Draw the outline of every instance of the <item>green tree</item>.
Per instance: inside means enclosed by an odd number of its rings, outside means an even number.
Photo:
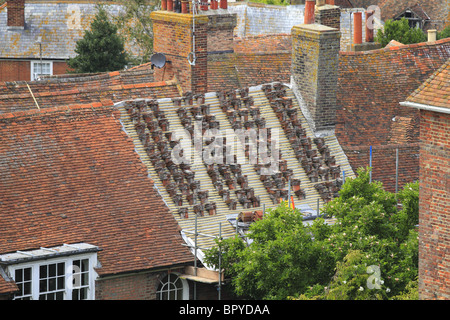
[[[104,8],[97,6],[98,11],[91,25],[90,30],[86,30],[83,38],[77,41],[75,51],[78,54],[73,58],[69,59],[68,64],[76,73],[90,73],[112,71],[123,69],[127,62],[127,55],[124,48],[124,40],[117,34],[117,27],[109,20],[108,15]]]
[[[161,0],[118,0],[123,9],[114,19],[115,24],[117,25],[121,34],[127,39],[127,43],[132,43],[136,51],[136,56],[131,57],[131,63],[137,65],[150,61],[151,54],[153,53],[153,33],[152,20],[150,16],[151,12],[158,9]]]
[[[397,195],[385,191],[381,183],[375,181],[370,183],[370,169],[360,168],[355,179],[347,179],[340,192],[338,197],[326,204],[322,210],[334,223],[327,222],[322,218],[317,218],[309,227],[304,225],[300,212],[287,208],[284,204],[268,212],[263,219],[252,224],[248,234],[251,244],[247,246],[239,237],[218,242],[218,246],[206,252],[207,264],[217,267],[218,255],[219,251],[223,253],[222,263],[226,276],[231,278],[234,292],[241,297],[256,299],[286,299],[292,297],[303,299],[389,299],[395,296],[400,296],[405,292],[410,295],[413,291],[409,290],[418,274],[418,233],[415,227],[418,211],[418,183],[409,184]],[[402,203],[402,210],[397,209],[398,200]]]
[[[437,36],[437,40],[438,40],[450,37],[450,26],[448,26],[445,28],[440,32],[438,32]]]
[[[427,37],[423,31],[419,28],[410,28],[408,21],[405,17],[400,20],[386,20],[383,28],[378,30],[375,41],[380,43],[383,47],[387,45],[391,40],[395,40],[403,44],[409,44],[423,42],[427,41]]]
[[[231,277],[234,290],[238,296],[253,299],[284,299],[289,296],[296,295],[305,290],[310,283],[325,283],[332,274],[333,259],[329,253],[322,250],[320,242],[314,242],[308,229],[304,226],[301,214],[298,210],[293,211],[285,205],[281,205],[266,214],[264,219],[250,226],[248,235],[252,242],[249,246],[244,245],[244,241],[238,238],[228,239],[221,242],[221,249],[224,253],[223,264],[227,276]],[[206,252],[206,260],[209,265],[218,267],[218,247]]]

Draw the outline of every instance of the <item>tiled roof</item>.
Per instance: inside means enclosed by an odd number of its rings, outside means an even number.
[[[10,293],[18,291],[18,288],[14,281],[8,278],[8,280],[3,277],[2,274],[5,271],[1,269],[3,268],[1,266],[0,269],[0,295],[3,294]]]
[[[408,97],[407,101],[421,104],[425,105],[429,105],[437,107],[448,108],[450,109],[450,59],[449,59],[428,79],[416,90]]]
[[[339,62],[339,73],[337,99],[338,103],[336,133],[341,144],[348,146],[369,145],[376,145],[389,143],[390,131],[393,117],[398,116],[414,118],[416,110],[409,108],[400,108],[399,103],[403,101],[427,79],[437,69],[450,58],[450,39],[444,39],[434,42],[427,42],[416,44],[398,46],[363,52],[341,52]]]
[[[291,47],[291,42],[290,35],[261,35],[234,39],[234,53],[210,55],[208,57],[208,90],[209,92],[254,86],[264,83],[277,82],[290,83]]]
[[[40,108],[60,106],[62,105],[81,104],[96,102],[104,99],[118,101],[133,98],[152,98],[157,99],[165,97],[174,97],[179,95],[179,90],[175,81],[171,81],[153,82],[153,74],[151,69],[144,69],[111,72],[107,73],[92,75],[68,75],[50,78],[45,80],[28,82],[23,81],[15,82],[6,82],[0,83],[0,113],[20,111],[37,108],[30,89]]]
[[[101,266],[97,271],[100,275],[115,274],[164,267],[191,262],[192,256],[186,247],[181,245],[182,241],[177,224],[154,187],[146,168],[136,153],[134,144],[124,131],[119,119],[120,114],[114,107],[91,105],[63,107],[4,114],[0,116],[0,253],[5,253],[59,245],[84,242],[97,246],[102,250],[98,253]]]
[[[287,51],[291,52],[292,48],[292,40],[290,34],[272,34],[270,35],[260,35],[243,37],[235,37],[233,43],[235,52],[243,54],[246,53],[262,53],[282,51]]]
[[[84,31],[89,29],[96,13],[96,3],[78,0],[70,1],[51,1],[45,2],[27,0],[25,6],[25,28],[21,30],[19,29],[8,29],[7,24],[7,7],[0,9],[0,48],[0,58],[15,58],[36,59],[40,58],[40,47],[36,42],[40,36],[42,40],[42,59],[67,59],[75,55],[74,51],[76,42],[84,36]],[[115,15],[119,12],[120,6],[116,4],[105,4],[105,8],[110,14]],[[132,46],[127,45],[126,48],[131,50]]]

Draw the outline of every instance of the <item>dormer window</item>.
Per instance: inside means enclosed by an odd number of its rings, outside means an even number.
[[[41,248],[37,250],[29,251],[18,251],[12,254],[0,255],[0,264],[5,265],[7,272],[11,278],[13,278],[19,290],[14,297],[15,300],[93,300],[95,297],[95,280],[97,275],[94,269],[97,265],[97,257],[98,247],[82,243],[84,244],[67,245],[51,248]]]

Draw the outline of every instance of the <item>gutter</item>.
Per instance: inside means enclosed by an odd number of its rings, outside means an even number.
[[[433,105],[428,105],[417,103],[406,101],[404,102],[400,102],[400,104],[401,106],[410,107],[423,110],[437,112],[441,113],[450,114],[450,108],[441,107],[431,106]]]

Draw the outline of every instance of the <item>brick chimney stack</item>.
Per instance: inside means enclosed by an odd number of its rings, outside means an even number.
[[[291,31],[292,41],[292,53],[291,82],[294,92],[299,95],[302,102],[302,110],[314,131],[316,136],[321,136],[330,134],[329,132],[334,130],[336,119],[336,99],[338,72],[338,64],[340,45],[340,33],[339,29],[317,23],[308,23],[310,20],[306,18],[307,13],[305,9],[305,23],[300,25],[294,26]],[[330,12],[338,16],[337,18],[330,15],[325,19],[325,11],[321,12],[319,18],[329,21],[333,21],[340,18],[340,10],[336,10],[335,6],[321,2],[317,9],[332,9]]]
[[[8,0],[7,3],[7,26],[9,27],[13,27],[24,28],[25,24],[25,0]]]
[[[233,31],[237,23],[237,18],[236,14],[229,13],[227,9],[227,0],[210,0],[210,6],[207,0],[202,0],[195,15],[193,15],[190,1],[181,0],[181,8],[177,13],[174,5],[170,4],[173,0],[166,0],[161,10],[152,12],[151,17],[153,22],[154,44],[154,51],[166,55],[167,64],[161,69],[156,68],[154,73],[156,81],[168,80],[176,77],[183,91],[189,91],[197,94],[206,93],[208,88],[207,71],[207,60],[225,53],[233,53]]]

